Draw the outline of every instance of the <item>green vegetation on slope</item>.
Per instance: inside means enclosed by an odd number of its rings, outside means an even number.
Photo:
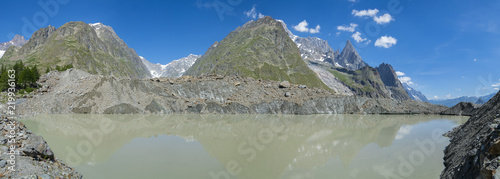
[[[376,69],[366,66],[358,70],[354,71],[342,68],[334,68],[327,70],[331,73],[338,79],[347,86],[358,95],[372,97],[378,97],[389,98],[390,95],[385,88],[385,86],[380,77]]]
[[[32,67],[25,67],[22,61],[18,60],[13,66],[6,66],[2,65],[0,69],[0,91],[6,91],[9,87],[10,89],[9,83],[10,75],[14,74],[14,78],[16,86],[15,85],[16,90],[29,92],[33,91],[33,89],[38,87],[37,83],[36,82],[40,77],[41,76],[36,65]],[[12,70],[16,73],[9,73],[9,70]]]
[[[133,49],[130,49],[114,32],[110,27],[103,27],[96,30],[89,25],[83,22],[69,22],[57,29],[51,26],[41,29],[34,33],[30,41],[22,47],[9,49],[0,60],[0,64],[11,64],[18,60],[22,60],[25,64],[36,65],[44,69],[49,68],[53,69],[59,66],[74,65],[74,67],[88,72],[93,74],[110,75],[118,77],[132,77],[141,78],[149,76],[149,72]]]
[[[295,43],[291,40],[281,24],[270,17],[265,17],[254,22],[250,22],[232,32],[224,39],[219,43],[214,44],[201,58],[197,60],[193,66],[187,71],[185,75],[196,76],[214,73],[222,75],[235,75],[251,77],[255,79],[259,79],[281,81],[286,80],[296,84],[303,84],[309,86],[329,89],[317,76],[313,71],[308,68],[305,62],[301,59],[300,52]]]

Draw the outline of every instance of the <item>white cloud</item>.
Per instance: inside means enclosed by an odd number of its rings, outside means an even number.
[[[349,26],[337,26],[337,30],[342,31],[354,32],[356,27],[358,26],[358,24],[352,23],[351,22]]]
[[[259,19],[264,17],[265,16],[261,13],[257,11],[256,6],[257,5],[253,5],[252,9],[249,11],[244,11],[244,14],[249,18],[250,18],[254,19],[259,18]]]
[[[317,25],[315,29],[310,29],[309,32],[314,34],[315,33],[319,33],[320,31],[320,25]]]
[[[373,17],[374,21],[378,24],[385,24],[395,20],[390,14],[386,13],[386,14],[376,17],[378,16]]]
[[[306,20],[305,20],[301,22],[297,25],[296,26],[292,26],[296,31],[303,32],[315,33],[319,33],[320,31],[320,27],[321,29],[320,25],[317,25],[316,28],[312,29],[314,28],[308,28],[308,24],[309,25]]]
[[[500,82],[497,83],[495,83],[490,86],[494,87],[500,87]],[[500,79],[498,80],[500,81]]]
[[[409,85],[414,85],[414,83],[412,82],[410,77],[406,76],[401,76],[403,77],[398,77],[401,83],[405,83]]]
[[[394,38],[390,36],[384,36],[380,37],[380,38],[376,40],[375,45],[376,47],[380,47],[389,48],[397,43],[397,39]]]
[[[447,96],[446,94],[446,98],[451,98],[451,94],[448,94]]]
[[[456,88],[455,90],[459,91],[463,90],[461,88]]]
[[[375,17],[376,15],[379,11],[378,9],[374,9],[362,10],[355,10],[355,8],[352,12],[352,15],[360,17],[368,16],[369,17]]]
[[[359,0],[348,0],[349,2],[353,2],[354,3],[358,1]]]
[[[439,97],[437,96],[432,97],[435,99],[439,99]]]
[[[363,42],[367,40],[367,38],[363,38],[362,39],[361,34],[360,32],[356,32],[354,33],[353,33],[351,37],[358,43]]]
[[[476,59],[472,60],[475,62],[478,60]]]
[[[265,17],[265,15],[264,15],[260,13],[259,12],[258,17],[259,19]]]
[[[500,91],[500,88],[494,88],[494,90]]]
[[[402,84],[406,84],[410,86],[416,86],[418,85],[414,83],[410,80],[412,80],[411,77],[406,76],[406,74],[405,73],[400,71],[396,71],[396,75],[397,75],[399,80]]]

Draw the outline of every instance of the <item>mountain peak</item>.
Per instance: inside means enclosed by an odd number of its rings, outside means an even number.
[[[18,34],[10,41],[10,45],[11,44],[15,46],[19,47],[25,44],[26,44],[27,40],[25,40],[24,36],[18,35]]]
[[[249,22],[230,33],[227,37],[220,41],[216,47],[212,47],[201,57],[193,65],[184,75],[191,76],[197,76],[215,73],[215,74],[231,76],[243,76],[266,80],[283,81],[288,81],[294,84],[302,84],[313,87],[328,88],[307,65],[302,59],[300,52],[297,46],[289,36],[281,23],[268,16],[266,16],[255,21]]]
[[[13,41],[25,41],[25,40],[24,36],[22,36],[18,34],[16,35],[15,36],[12,40]]]
[[[353,47],[352,42],[351,44],[350,40],[347,40],[346,44],[346,48],[348,46]]]
[[[362,67],[367,66],[367,65],[362,59],[355,49],[350,41],[351,40],[348,40],[344,48],[340,54],[339,63],[342,66],[348,69],[352,70],[356,70],[361,68]]]
[[[350,41],[351,40],[347,40],[346,44],[344,48],[343,53],[346,49],[347,50],[351,52],[353,52],[357,54],[357,52]]]
[[[391,92],[391,97],[395,99],[404,100],[412,99],[411,98],[407,91],[399,80],[395,71],[391,65],[386,63],[383,63],[379,65],[379,66],[375,68],[379,74],[380,77],[384,84]]]

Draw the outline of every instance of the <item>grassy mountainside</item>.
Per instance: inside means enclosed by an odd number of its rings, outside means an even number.
[[[202,57],[198,59],[192,67],[187,71],[185,75],[190,76],[196,76],[214,73],[222,75],[231,75],[248,76],[257,79],[266,79],[279,81],[286,80],[296,84],[302,84],[314,87],[329,89],[317,76],[313,71],[308,68],[305,62],[301,59],[300,52],[296,45],[290,38],[280,23],[270,17],[265,17],[255,21],[249,22],[232,32],[219,43],[216,42]]]
[[[332,68],[328,70],[343,83],[347,86],[357,95],[370,97],[375,98],[391,98],[390,92],[386,88],[383,81],[382,81],[378,72],[376,69],[369,66],[365,66],[358,70],[354,71],[348,69],[342,68]]]
[[[0,64],[12,64],[21,59],[25,64],[32,65],[36,65],[45,71],[46,66],[54,69],[56,65],[62,66],[72,64],[76,68],[86,71],[93,74],[110,75],[118,77],[126,77],[141,78],[148,77],[149,73],[134,50],[128,47],[115,33],[110,27],[102,25],[101,27],[93,27],[83,22],[69,22],[57,29],[51,26],[36,31],[28,42],[20,48],[10,48],[0,60]]]

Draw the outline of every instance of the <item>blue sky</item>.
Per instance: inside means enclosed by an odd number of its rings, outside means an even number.
[[[405,80],[411,79],[414,88],[421,91],[429,98],[437,97],[441,99],[467,95],[472,96],[480,96],[498,91],[500,80],[500,19],[500,1],[488,0],[459,0],[451,1],[417,0],[350,0],[300,1],[296,0],[280,1],[248,0],[135,1],[117,0],[102,1],[52,0],[32,1],[3,1],[0,9],[1,15],[0,42],[9,41],[13,34],[20,34],[29,38],[32,32],[30,22],[36,29],[50,25],[58,27],[69,21],[83,21],[87,23],[101,22],[112,27],[123,40],[140,55],[155,63],[164,64],[191,54],[203,54],[216,41],[220,41],[231,31],[254,18],[247,16],[253,8],[257,19],[259,14],[268,15],[285,21],[294,34],[301,36],[314,36],[327,40],[332,48],[341,50],[347,40],[351,40],[363,59],[372,66],[377,66],[382,62],[390,63],[396,70],[404,73]],[[50,4],[48,10],[37,3]],[[307,28],[300,23],[305,20],[308,24]]]

